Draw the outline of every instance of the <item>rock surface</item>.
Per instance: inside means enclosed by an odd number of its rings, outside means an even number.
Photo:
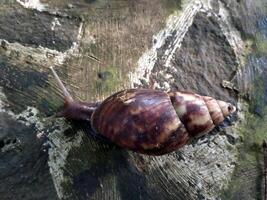
[[[265,78],[267,74],[266,3],[262,0],[251,1],[205,0],[182,1],[168,0],[111,1],[37,0],[10,0],[0,4],[0,125],[0,195],[2,199],[153,199],[259,199],[262,194],[262,172],[261,143],[267,136],[266,118],[267,86]],[[71,124],[52,116],[63,104],[62,98],[48,67],[54,65],[60,76],[75,98],[86,101],[99,101],[118,90],[131,87],[146,87],[164,90],[173,89],[188,90],[234,103],[239,109],[238,115],[227,120],[209,134],[193,141],[181,149],[168,155],[158,157],[146,156],[124,150],[97,140],[88,135],[89,126],[85,124]]]

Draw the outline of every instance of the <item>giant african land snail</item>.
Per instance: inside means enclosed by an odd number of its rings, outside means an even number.
[[[165,92],[157,90],[145,89],[129,89],[118,92],[112,95],[99,104],[74,101],[68,92],[52,67],[50,67],[65,97],[65,103],[64,110],[56,116],[74,120],[86,120],[96,132],[121,147],[144,154],[157,155],[161,155],[169,153],[183,146],[193,137],[197,137],[208,132],[223,121],[227,116],[236,111],[235,107],[229,103],[206,96],[201,96],[197,94],[185,92]]]

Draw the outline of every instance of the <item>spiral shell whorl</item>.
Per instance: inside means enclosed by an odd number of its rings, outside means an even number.
[[[235,111],[235,108],[228,103],[206,96],[201,96],[196,94],[183,92],[170,92],[169,95],[175,110],[178,116],[186,128],[191,137],[199,136],[210,131],[217,125],[221,123],[224,119],[226,117],[230,114]]]
[[[224,119],[227,116],[224,116],[224,115],[220,106],[221,105],[219,105],[217,100],[211,97],[205,96],[203,96],[203,100],[204,100],[209,111],[211,118],[212,119],[214,124],[217,125],[221,123]]]

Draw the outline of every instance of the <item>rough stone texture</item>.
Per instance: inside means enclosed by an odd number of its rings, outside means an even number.
[[[6,40],[10,42],[17,42],[24,45],[37,47],[38,46],[46,47],[50,49],[54,49],[60,51],[65,51],[71,47],[74,41],[76,41],[78,31],[80,22],[79,18],[74,18],[66,17],[58,15],[52,15],[46,12],[40,12],[33,10],[23,9],[22,10],[18,4],[7,3],[5,4],[1,4],[0,13],[0,38]]]
[[[0,195],[3,199],[104,199],[259,199],[261,195],[262,162],[260,144],[266,136],[266,87],[266,52],[265,21],[267,14],[264,10],[265,0],[247,1],[210,0],[178,1],[173,0],[103,1],[45,0],[33,1],[27,6],[20,1],[11,0],[0,3],[0,16],[0,150]],[[239,111],[238,121],[234,127],[235,117],[228,119],[210,134],[195,140],[180,150],[165,156],[155,157],[136,154],[95,139],[88,135],[91,127],[87,124],[72,124],[49,116],[57,111],[63,103],[58,89],[47,68],[53,64],[75,98],[90,101],[95,100],[99,101],[118,90],[132,85],[162,89],[177,88],[208,95],[237,104]],[[135,73],[141,69],[145,69],[144,73]],[[49,156],[45,149],[50,145]],[[225,82],[229,83],[226,90],[225,86]],[[239,160],[237,145],[239,145]]]
[[[50,101],[52,97],[47,93],[48,81],[48,76],[43,66],[60,63],[66,55],[53,50],[65,51],[69,49],[77,39],[80,23],[79,18],[70,18],[26,9],[20,6],[15,1],[1,2],[0,27],[0,86],[1,90],[0,111],[0,180],[1,178],[0,193],[1,199],[58,199],[58,197],[49,171],[48,160],[48,153],[47,145],[43,139],[39,139],[35,136],[42,132],[42,125],[39,117],[54,113],[52,102],[46,101],[46,96]],[[54,30],[51,29],[56,18],[61,25],[55,23]],[[45,49],[41,47],[52,48],[50,49]]]
[[[266,88],[267,84],[266,78],[267,72],[267,57],[258,56],[255,52],[248,56],[248,59],[246,64],[237,78],[243,82],[242,87],[240,87],[240,92],[244,99],[248,100],[249,104],[241,101],[244,106],[239,107],[241,115],[240,117],[245,117],[246,123],[239,127],[240,128],[239,133],[244,139],[242,144],[239,149],[239,161],[237,164],[230,183],[229,184],[229,188],[222,193],[222,199],[243,199],[247,200],[254,199],[264,199],[264,192],[265,187],[263,179],[263,167],[262,142],[267,136],[267,116],[266,118],[267,111],[266,107],[267,103],[267,92]]]
[[[234,77],[237,70],[238,63],[237,62],[236,56],[228,41],[219,25],[217,19],[204,13],[200,13],[195,16],[193,24],[189,29],[182,42],[180,49],[176,51],[175,56],[172,61],[170,67],[164,67],[160,59],[152,71],[151,82],[155,82],[155,80],[169,76],[168,83],[174,89],[196,92],[214,97],[227,101],[231,100],[234,103],[237,99],[237,95],[232,91],[221,88],[221,84],[224,79],[229,81]],[[165,80],[160,83],[164,83]],[[201,85],[199,82],[201,79]],[[164,88],[164,85],[160,86]]]
[[[9,108],[16,112],[20,112],[24,110],[29,106],[33,106],[38,107],[38,105],[34,104],[36,97],[37,99],[37,94],[36,88],[47,87],[47,74],[32,70],[22,71],[15,66],[2,61],[0,61],[0,72],[1,76],[0,81],[0,85],[3,89],[4,94],[7,96],[7,102],[9,102]],[[21,98],[25,99],[22,104]],[[44,110],[44,112],[49,112],[48,110]],[[17,90],[19,92],[13,92]],[[43,101],[42,103],[47,103]]]
[[[59,156],[52,156],[60,149],[61,154],[66,163],[70,163],[67,168],[68,173],[63,173],[52,158],[50,164],[54,174],[62,174],[57,176],[56,187],[61,197],[64,197],[64,193],[69,198],[74,198],[78,196],[82,198],[89,196],[93,198],[111,199],[123,199],[124,195],[128,194],[127,198],[131,198],[128,192],[128,187],[137,192],[133,198],[142,197],[149,199],[194,199],[201,198],[214,199],[221,190],[226,187],[226,182],[230,180],[231,172],[233,172],[237,158],[235,145],[238,140],[235,132],[230,128],[225,131],[216,128],[213,135],[208,136],[196,141],[177,152],[166,156],[156,157],[151,157],[139,155],[131,152],[126,152],[118,150],[103,149],[92,139],[84,139],[77,143],[73,143],[77,148],[71,149],[63,144],[58,143],[52,147],[51,158]],[[211,18],[207,17],[208,13],[201,13],[194,16],[193,24],[189,29],[181,48],[175,55],[175,60],[170,63],[178,69],[171,73],[178,77],[176,82],[187,86],[185,89],[189,89],[190,85],[195,92],[200,92],[203,94],[214,95],[221,99],[228,100],[237,101],[236,95],[230,91],[222,92],[221,83],[224,79],[229,80],[235,75],[237,65],[236,56],[222,30],[216,22],[217,18]],[[156,50],[159,57],[152,71],[151,82],[147,85],[153,85],[156,81],[160,87],[166,80],[167,75],[161,72],[172,68],[168,66],[163,69],[163,64],[160,59],[164,56],[165,49],[169,48],[168,43],[175,39],[180,35],[174,33],[174,35],[170,35],[165,44],[162,48]],[[187,63],[179,60],[183,51],[188,52],[188,57],[194,51],[201,51],[200,48],[207,51],[206,55],[210,58],[207,62],[201,65],[197,65],[194,61]],[[192,72],[198,71],[202,68],[210,69],[206,75],[206,78],[200,74],[197,78],[187,74],[192,67]],[[141,177],[138,184],[136,183],[132,184],[133,176],[129,175],[134,172]],[[58,135],[50,135],[51,141],[59,141]],[[198,62],[204,60],[205,54],[199,55]],[[204,80],[202,88],[199,88],[200,84],[196,80]],[[212,88],[209,82],[216,81],[217,85]],[[213,75],[215,72],[216,76],[211,80],[209,80],[209,75]],[[121,152],[123,156],[118,161],[117,156]],[[176,71],[181,70],[186,76],[182,79],[182,73]],[[77,162],[77,155],[81,158],[82,162]],[[225,57],[218,58],[221,52]],[[107,174],[105,169],[108,164],[109,168]],[[206,37],[206,34],[210,35],[203,41],[202,37]],[[86,190],[83,185],[91,186]],[[211,54],[208,54],[208,49],[212,49]],[[211,63],[214,67],[207,68]],[[102,167],[103,173],[98,172]],[[194,41],[190,40],[193,34]],[[175,81],[169,83],[175,85]],[[223,125],[229,126],[229,122]],[[122,164],[126,160],[127,165]],[[124,184],[120,185],[123,179]],[[196,56],[200,52],[195,52]],[[221,68],[216,67],[221,64]],[[111,180],[115,184],[110,184]],[[125,177],[126,172],[129,176]],[[190,69],[185,66],[191,66]],[[195,49],[196,45],[199,49]],[[183,80],[187,81],[185,84]]]
[[[1,199],[57,199],[57,197],[49,171],[47,160],[48,160],[47,149],[43,148],[43,142],[37,139],[36,136],[37,129],[36,124],[26,120],[32,117],[36,119],[34,109],[30,109],[22,115],[16,116],[12,113],[8,113],[1,110],[0,115],[0,164],[0,191]]]
[[[221,1],[231,13],[231,20],[234,25],[240,32],[243,35],[244,39],[249,35],[253,37],[258,30],[257,27],[257,21],[263,16],[266,11],[266,9],[267,3],[263,1],[259,0],[251,1],[239,1],[223,0]]]

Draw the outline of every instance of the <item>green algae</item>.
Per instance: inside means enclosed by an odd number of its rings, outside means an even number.
[[[263,160],[262,149],[262,144],[263,140],[267,138],[267,115],[260,117],[247,111],[246,114],[246,120],[242,126],[237,129],[242,138],[242,143],[239,147],[239,159],[236,167],[231,181],[227,189],[222,192],[221,199],[236,199],[238,196],[242,199],[261,199],[262,192],[261,188],[262,180],[262,164]],[[267,113],[267,107],[264,108],[265,113]]]
[[[255,49],[257,50],[256,52],[259,56],[263,56],[267,54],[267,41],[261,33],[257,33],[256,35],[255,33]]]
[[[262,191],[263,170],[262,169],[263,162],[262,147],[263,140],[267,139],[267,107],[265,103],[265,87],[264,76],[259,76],[255,78],[251,91],[249,104],[243,104],[243,112],[245,119],[240,125],[237,129],[242,141],[238,147],[239,151],[239,158],[235,170],[233,174],[232,179],[227,189],[222,192],[221,198],[224,199],[261,199]]]
[[[121,68],[114,66],[108,66],[110,67],[106,67],[104,71],[99,71],[98,73],[98,77],[95,82],[95,88],[97,92],[98,93],[107,95],[117,90],[120,85],[123,85],[123,81],[119,75],[119,69]]]
[[[165,0],[164,4],[168,13],[169,14],[173,14],[171,13],[176,12],[182,9],[182,0]]]
[[[256,60],[261,58],[267,54],[267,40],[259,32],[254,35],[246,36],[245,43],[245,47],[243,54],[245,63],[254,72],[250,72],[253,77],[253,81],[247,91],[242,92],[247,94],[245,95],[240,94],[240,96],[247,96],[247,102],[242,104],[242,113],[244,118],[237,130],[242,141],[238,147],[239,151],[239,158],[230,183],[229,182],[228,188],[222,191],[221,196],[222,199],[242,199],[246,200],[255,199],[262,199],[263,191],[262,184],[263,186],[263,159],[262,144],[265,139],[267,139],[267,117],[266,92],[266,81],[264,69],[259,63],[255,63],[260,68],[259,70],[255,69],[254,62],[251,67],[248,58],[254,57]],[[244,81],[250,81],[249,79]]]

